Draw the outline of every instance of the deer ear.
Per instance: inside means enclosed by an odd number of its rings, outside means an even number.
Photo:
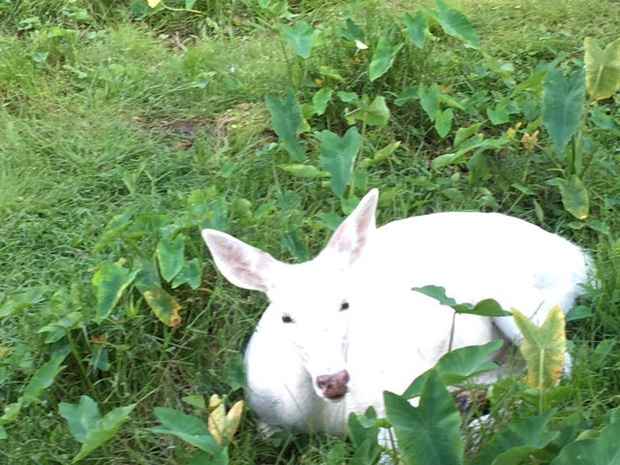
[[[362,199],[358,205],[342,223],[336,230],[321,255],[337,259],[344,269],[354,263],[360,256],[370,236],[376,229],[376,223],[375,214],[379,192],[377,189],[371,189]]]
[[[256,290],[266,293],[270,288],[270,281],[274,270],[283,264],[267,253],[227,234],[216,230],[206,229],[202,231],[203,238],[212,255],[217,267],[224,277],[234,285],[245,289]]]

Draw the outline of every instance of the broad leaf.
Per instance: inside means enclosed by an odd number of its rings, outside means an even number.
[[[352,465],[365,465],[377,463],[381,453],[381,449],[377,441],[378,430],[378,421],[374,407],[369,407],[362,416],[358,416],[350,412],[347,424],[349,435],[353,444],[355,452],[349,463]]]
[[[525,419],[512,421],[500,429],[482,448],[477,457],[473,460],[472,465],[518,465],[529,456],[542,449],[558,436],[558,431],[546,431],[548,421],[553,411],[551,410],[542,415],[530,417]]]
[[[210,412],[207,421],[208,430],[218,444],[226,445],[231,442],[238,428],[243,410],[243,401],[237,401],[231,408],[227,414],[224,403],[216,393],[210,397],[209,406]]]
[[[142,257],[137,258],[140,268],[135,281],[137,289],[142,293],[145,300],[158,319],[168,326],[177,326],[181,321],[180,311],[181,307],[177,300],[163,289],[153,260]]]
[[[162,425],[150,428],[149,430],[157,433],[173,435],[179,438],[203,451],[213,454],[217,453],[220,449],[220,445],[215,440],[208,431],[206,423],[196,417],[188,415],[173,409],[161,407],[155,407],[154,414]]]
[[[399,446],[407,465],[461,465],[464,453],[460,435],[460,416],[449,393],[442,382],[439,373],[431,371],[422,389],[419,405],[416,409],[405,398],[389,392],[384,392],[384,398],[387,416],[394,428]]]
[[[452,385],[463,381],[475,375],[498,368],[496,364],[490,360],[492,354],[501,348],[503,344],[503,340],[497,340],[483,345],[463,347],[450,351],[442,356],[433,369],[429,370],[416,378],[404,392],[402,397],[411,398],[419,396],[425,381],[433,370],[438,372],[441,376],[443,383],[447,385]]]
[[[138,273],[137,271],[131,271],[126,268],[119,262],[113,263],[105,263],[96,271],[92,279],[92,284],[94,288],[97,301],[95,321],[100,322],[107,318],[120,299],[124,292],[134,281]]]
[[[37,369],[24,389],[21,401],[21,407],[25,407],[31,404],[35,399],[39,397],[44,390],[51,386],[55,377],[66,367],[61,365],[66,357],[67,353],[58,353],[52,356],[50,360]]]
[[[514,320],[524,336],[518,348],[526,361],[527,368],[526,383],[534,389],[541,390],[552,388],[560,377],[564,366],[566,348],[564,315],[559,306],[553,306],[542,325],[538,327],[527,317],[514,308],[512,311]]]
[[[42,301],[46,290],[45,286],[38,286],[29,289],[14,296],[12,298],[0,305],[0,318],[6,317],[17,311],[38,303]]]
[[[499,304],[493,299],[486,299],[479,302],[475,305],[472,305],[468,303],[459,304],[452,298],[447,296],[446,293],[445,288],[433,285],[429,285],[421,287],[414,287],[413,290],[438,300],[440,304],[450,307],[458,313],[468,313],[482,316],[495,317],[510,316],[509,312],[503,310]]]
[[[156,247],[156,254],[158,261],[161,275],[165,281],[169,282],[182,270],[184,263],[185,239],[184,234],[177,234],[175,238],[163,237],[158,243]]]
[[[453,112],[452,107],[445,110],[438,112],[437,117],[435,121],[435,129],[440,137],[442,138],[446,137],[450,130],[452,126]]]
[[[290,89],[286,95],[284,101],[281,101],[275,97],[271,96],[266,96],[266,105],[271,117],[275,133],[282,142],[286,150],[295,161],[302,161],[305,155],[304,149],[296,138],[296,133],[302,121],[299,105],[294,93]]]
[[[365,96],[360,100],[353,102],[357,108],[345,115],[345,116],[350,125],[356,120],[364,121],[367,125],[384,126],[389,122],[390,112],[383,96],[379,96],[369,103]]]
[[[333,91],[332,89],[325,87],[316,92],[312,98],[312,103],[314,111],[319,116],[324,114],[326,110],[327,106],[332,97]]]
[[[542,117],[543,123],[557,149],[562,149],[575,133],[580,122],[584,107],[585,95],[584,72],[580,71],[574,72],[569,78],[565,78],[556,68],[549,70],[544,80],[542,110]]]
[[[585,220],[589,214],[589,195],[587,190],[580,178],[576,175],[571,175],[567,179],[557,178],[554,180],[557,184],[560,191],[563,207],[576,218],[580,220]]]
[[[616,421],[604,429],[599,436],[595,438],[578,440],[569,444],[561,450],[559,455],[551,462],[551,465],[610,465],[620,463],[620,447],[618,447],[618,439],[620,436],[620,421]]]
[[[77,455],[73,458],[72,462],[74,463],[81,460],[87,456],[93,451],[114,437],[117,431],[127,419],[137,404],[132,404],[127,406],[116,408],[108,413],[99,420],[93,428],[89,430],[85,437],[80,450]]]
[[[424,47],[426,36],[427,26],[423,11],[418,11],[413,17],[408,13],[404,13],[402,20],[407,29],[407,39],[417,47],[421,49]]]
[[[171,284],[173,288],[176,288],[183,284],[188,284],[192,289],[196,289],[200,286],[202,279],[202,265],[199,258],[194,258],[185,262],[179,274],[176,275]]]
[[[311,26],[304,20],[300,21],[292,27],[282,23],[278,23],[278,27],[280,28],[283,38],[293,49],[297,55],[305,59],[311,55],[313,32]]]
[[[101,417],[98,407],[95,401],[88,396],[82,395],[78,404],[74,404],[63,402],[59,403],[59,414],[68,422],[70,431],[75,439],[82,443],[84,442],[89,431],[95,428]]]
[[[610,44],[603,50],[595,39],[587,36],[584,41],[585,51],[585,70],[586,88],[593,99],[599,100],[611,97],[617,90],[620,85],[620,38]]]
[[[369,66],[369,77],[370,81],[374,81],[386,73],[392,65],[395,59],[396,55],[403,45],[401,42],[393,47],[385,36],[380,36]]]
[[[422,83],[418,86],[418,94],[420,101],[422,107],[428,116],[430,120],[434,122],[440,112],[439,101],[439,90],[436,82],[429,87]]]
[[[330,185],[333,191],[338,197],[342,197],[352,174],[354,160],[361,146],[361,138],[356,128],[352,126],[342,138],[330,131],[325,130],[317,134],[317,138],[320,140],[321,144],[319,156],[321,167],[331,174]]]
[[[442,28],[447,34],[461,39],[476,48],[480,48],[480,44],[476,34],[471,24],[465,15],[456,9],[449,8],[440,0],[435,0],[438,10],[434,16]]]

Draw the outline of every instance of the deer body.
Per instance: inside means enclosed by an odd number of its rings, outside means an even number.
[[[402,392],[419,375],[433,366],[448,351],[454,311],[410,288],[431,284],[446,287],[447,294],[459,302],[474,302],[493,297],[505,308],[517,308],[540,324],[552,306],[558,304],[566,311],[571,307],[587,277],[588,258],[575,244],[524,221],[495,213],[440,213],[398,220],[376,229],[374,215],[379,192],[373,190],[363,198],[359,205],[334,233],[327,246],[314,260],[300,264],[284,264],[267,254],[224,233],[205,229],[203,236],[221,273],[236,286],[266,293],[270,301],[247,347],[245,360],[249,403],[266,431],[278,426],[292,426],[303,431],[323,431],[333,434],[345,434],[349,412],[361,413],[370,405],[383,414],[383,391]],[[501,337],[516,342],[521,336],[512,318],[488,318],[472,315],[457,315],[452,348],[486,343]]]

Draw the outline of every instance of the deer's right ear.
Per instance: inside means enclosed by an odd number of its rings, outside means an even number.
[[[260,291],[266,293],[270,287],[269,276],[280,263],[280,262],[267,253],[243,242],[228,234],[212,229],[204,229],[201,234],[212,255],[217,267],[224,277],[233,284],[241,288]]]

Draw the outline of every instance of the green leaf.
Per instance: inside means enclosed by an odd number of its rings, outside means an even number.
[[[208,431],[206,423],[197,417],[191,416],[170,408],[156,407],[153,412],[161,424],[160,426],[149,428],[150,431],[157,433],[173,435],[179,438],[203,451],[213,454],[217,453],[221,447]]]
[[[587,318],[590,318],[594,316],[592,310],[588,307],[584,305],[581,305],[574,307],[570,310],[569,310],[565,316],[565,322],[575,321]]]
[[[369,66],[369,78],[371,82],[377,79],[386,73],[392,65],[395,59],[396,55],[403,45],[401,42],[393,47],[385,36],[380,36]]]
[[[456,133],[453,144],[454,148],[458,148],[466,141],[475,136],[482,125],[482,123],[476,123],[469,126],[459,128]]]
[[[557,149],[562,149],[575,133],[580,122],[583,111],[585,96],[584,74],[582,70],[575,72],[567,79],[555,68],[549,70],[544,80],[542,110],[542,117],[543,123]]]
[[[360,168],[366,168],[370,166],[375,165],[388,158],[401,144],[400,140],[395,142],[391,143],[376,152],[372,158],[366,158],[360,162]]]
[[[435,0],[438,10],[435,15],[435,18],[443,29],[447,34],[461,39],[476,48],[481,48],[476,34],[471,24],[465,15],[456,9],[448,8],[444,3],[439,0]]]
[[[594,100],[599,100],[611,97],[617,90],[620,85],[620,38],[610,44],[603,50],[595,39],[587,36],[584,41],[585,51],[585,58],[584,56],[586,87],[588,92]]]
[[[286,165],[280,165],[277,167],[295,176],[302,178],[315,178],[330,177],[329,173],[322,171],[316,167],[312,165],[298,164],[290,164]]]
[[[404,13],[402,20],[407,29],[407,39],[417,47],[421,49],[424,47],[426,36],[427,26],[423,11],[418,11],[413,17],[408,13]]]
[[[93,428],[89,430],[85,437],[80,450],[76,456],[72,460],[73,463],[80,461],[106,442],[113,438],[117,431],[127,419],[137,404],[132,404],[127,406],[115,408],[100,419]]]
[[[620,447],[618,447],[618,439],[620,436],[620,421],[616,421],[604,429],[597,438],[585,439],[576,441],[569,444],[561,450],[559,454],[551,463],[551,465],[608,465],[620,463]]]
[[[333,92],[332,89],[325,87],[316,92],[312,98],[313,109],[318,116],[322,115],[326,112],[327,105],[331,100]]]
[[[183,284],[187,284],[194,290],[200,286],[202,279],[202,265],[199,258],[194,258],[185,262],[179,274],[178,273],[171,283],[173,288],[176,288]]]
[[[297,55],[305,59],[311,55],[313,32],[311,26],[307,22],[302,20],[293,26],[292,27],[282,23],[278,23],[278,26],[282,34],[283,39],[291,46]]]
[[[45,286],[38,286],[29,289],[14,296],[0,306],[0,319],[9,316],[15,312],[38,303],[42,301],[46,290]]]
[[[181,307],[177,300],[163,289],[160,282],[156,267],[153,260],[142,257],[137,258],[140,268],[136,278],[136,286],[143,296],[145,300],[158,319],[168,326],[177,326],[181,321],[181,317],[179,314]]]
[[[95,428],[101,417],[98,407],[95,401],[88,396],[82,395],[78,404],[74,404],[63,402],[59,403],[59,414],[68,422],[70,431],[73,437],[80,442],[84,442],[89,431]]]
[[[351,125],[356,120],[360,120],[365,122],[369,125],[384,126],[389,122],[390,112],[385,102],[385,98],[382,96],[377,96],[372,102],[368,103],[366,97],[353,103],[358,107],[344,116]]]
[[[467,303],[459,304],[452,298],[447,296],[446,293],[445,288],[433,285],[429,285],[421,287],[415,287],[411,289],[438,300],[440,304],[445,305],[450,307],[458,313],[466,313],[490,317],[510,316],[510,312],[504,311],[498,303],[492,299],[485,299],[474,305]]]
[[[45,344],[50,344],[58,341],[64,337],[69,330],[82,327],[85,318],[81,312],[71,312],[65,316],[37,330],[37,333],[48,333],[44,341]]]
[[[0,426],[15,421],[18,417],[22,407],[22,398],[17,402],[11,403],[3,407],[3,414],[0,418]]]
[[[362,29],[353,21],[349,18],[347,18],[345,24],[347,25],[344,27],[338,27],[337,30],[341,37],[352,42],[358,41],[363,42],[366,40]]]
[[[560,377],[564,366],[564,358],[566,350],[564,314],[558,306],[553,306],[542,325],[539,327],[527,317],[514,308],[512,311],[514,320],[523,335],[523,339],[519,345],[519,349],[525,360],[527,367],[526,383],[531,387],[540,391],[552,388]]]
[[[422,388],[419,407],[415,408],[404,398],[389,392],[384,392],[384,398],[387,417],[392,424],[398,440],[398,445],[408,465],[462,465],[464,451],[460,436],[460,416],[450,395],[441,381],[440,374],[432,370]]]
[[[377,441],[378,429],[378,421],[374,407],[369,407],[362,416],[358,416],[353,412],[349,414],[347,425],[350,438],[355,450],[353,457],[349,462],[352,465],[363,465],[376,463],[381,454],[381,449]]]
[[[489,119],[493,125],[497,125],[507,123],[509,120],[509,116],[505,106],[498,104],[495,109],[487,108],[486,112]]]
[[[497,364],[493,362],[489,361],[493,353],[500,349],[503,344],[503,340],[496,340],[483,345],[463,347],[450,351],[442,356],[433,369],[429,370],[417,377],[405,391],[402,396],[406,398],[411,398],[419,396],[423,386],[431,371],[435,370],[441,375],[443,383],[447,385],[451,385],[459,383],[471,377],[484,372],[492,370],[497,368]]]
[[[430,119],[431,121],[435,121],[440,111],[439,102],[439,90],[437,84],[435,83],[428,87],[423,83],[421,83],[418,88],[418,94],[420,101],[422,107]]]
[[[478,456],[473,460],[472,465],[518,465],[529,456],[542,449],[558,436],[558,431],[546,431],[548,421],[553,411],[551,410],[544,414],[510,422],[499,430],[488,442],[484,444]]]
[[[319,157],[321,167],[331,174],[330,185],[333,191],[338,197],[342,197],[346,187],[352,175],[353,163],[358,152],[361,146],[361,137],[355,127],[351,127],[342,138],[330,131],[326,130],[316,134],[321,143]]]
[[[92,279],[92,284],[94,288],[97,301],[95,321],[100,322],[107,318],[120,299],[124,292],[134,281],[139,271],[131,271],[126,268],[119,262],[113,263],[105,263],[96,271]]]
[[[589,214],[589,195],[587,190],[580,178],[576,175],[568,176],[568,179],[557,178],[553,181],[556,181],[560,192],[562,201],[564,208],[576,218],[580,220],[585,220]]]
[[[443,138],[448,134],[452,126],[453,112],[452,107],[445,110],[438,112],[437,117],[435,121],[435,129],[440,137]]]
[[[281,101],[275,97],[271,96],[266,96],[266,105],[271,117],[275,132],[283,144],[285,149],[295,161],[302,161],[305,155],[304,149],[296,138],[296,133],[302,121],[299,105],[294,93],[290,89],[286,95],[284,101]]]
[[[181,270],[184,264],[185,242],[185,238],[183,234],[177,234],[175,238],[171,240],[170,236],[161,238],[156,247],[156,254],[159,264],[161,275],[165,281],[170,282]]]
[[[58,353],[53,355],[50,360],[37,369],[24,389],[21,401],[21,406],[25,407],[31,404],[35,399],[39,397],[44,390],[51,386],[55,377],[66,367],[61,365],[66,357],[67,353]]]

